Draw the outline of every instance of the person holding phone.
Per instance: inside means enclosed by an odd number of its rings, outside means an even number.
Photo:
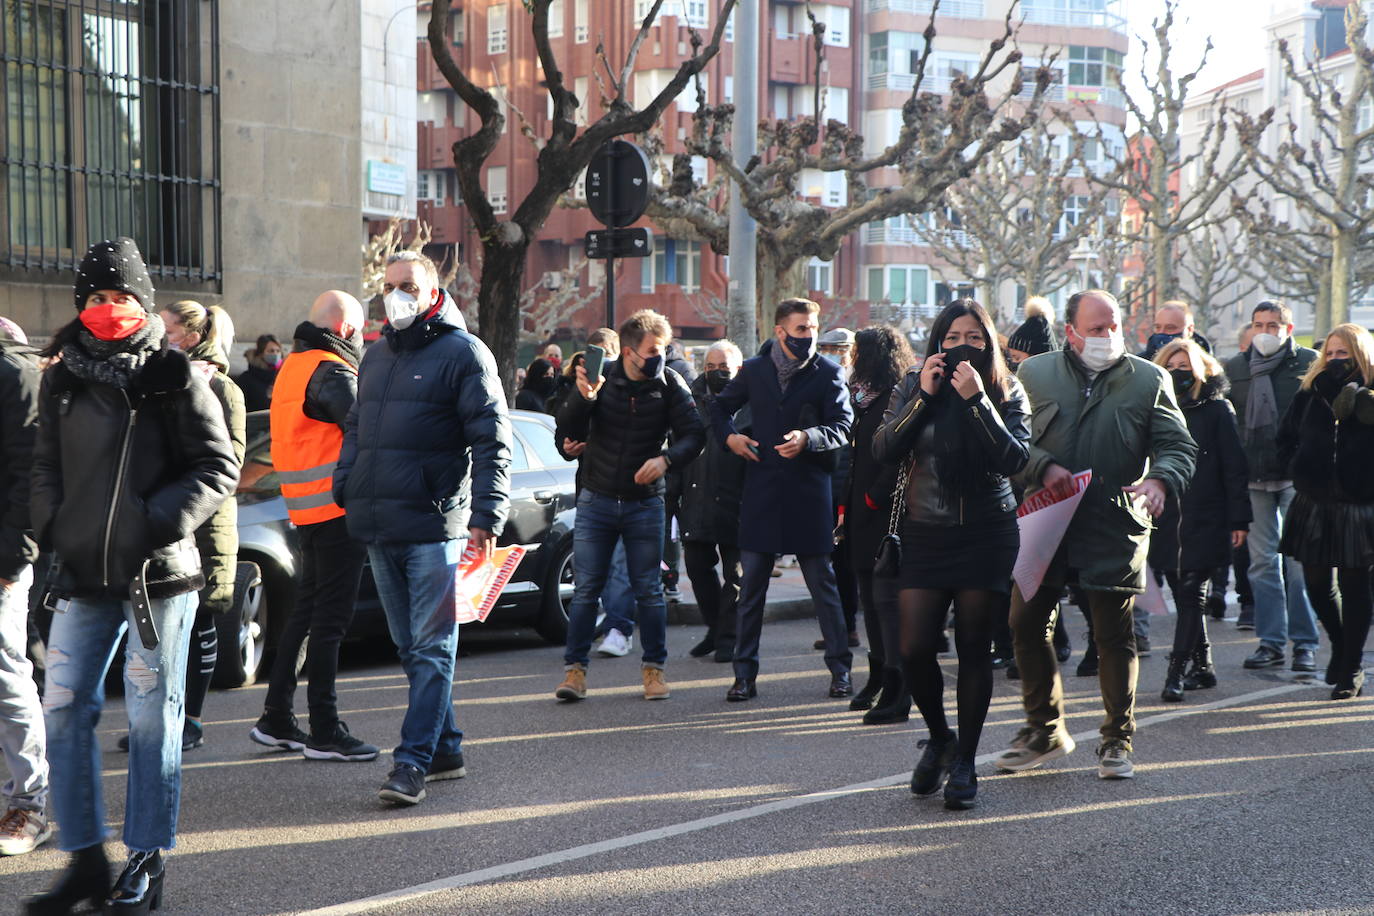
[[[991,644],[996,616],[1004,614],[1020,540],[1010,476],[1021,470],[1028,458],[1028,412],[1023,388],[1007,369],[991,319],[979,302],[960,298],[945,307],[933,324],[923,368],[909,372],[893,393],[873,441],[873,455],[885,464],[906,465],[899,602],[901,656],[905,679],[930,733],[912,776],[911,792],[924,797],[937,793],[946,779],[945,806],[955,810],[973,807],[977,790],[974,760],[993,691]],[[951,605],[954,609],[959,667],[957,693],[959,734],[949,727],[943,704],[943,677],[936,656]]]

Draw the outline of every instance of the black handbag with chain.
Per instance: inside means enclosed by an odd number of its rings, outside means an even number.
[[[900,520],[913,459],[908,459],[900,467],[893,497],[888,532],[881,541],[875,556],[874,575],[889,578],[896,578],[900,571],[902,556],[902,544],[899,532]]]

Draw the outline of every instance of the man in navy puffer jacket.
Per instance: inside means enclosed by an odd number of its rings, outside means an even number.
[[[346,509],[350,535],[367,544],[374,578],[409,684],[408,704],[390,776],[379,792],[382,800],[415,805],[425,796],[424,782],[466,775],[451,698],[457,643],[455,576],[465,546],[490,554],[508,516],[511,427],[493,356],[483,343],[454,324],[456,307],[439,287],[436,266],[425,256],[403,251],[388,259],[384,283],[385,339],[367,350],[360,367],[358,398],[347,419],[344,442],[332,483],[335,502]]]

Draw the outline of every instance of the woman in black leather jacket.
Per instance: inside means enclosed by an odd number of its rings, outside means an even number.
[[[974,759],[992,694],[991,644],[995,615],[1007,613],[1011,576],[1020,542],[1009,476],[1021,470],[1028,459],[1027,401],[1023,389],[1007,369],[987,310],[971,299],[959,299],[947,306],[935,320],[924,365],[919,373],[909,373],[893,395],[874,439],[874,453],[881,462],[910,466],[905,492],[899,603],[901,652],[906,680],[931,734],[912,777],[912,792],[925,797],[937,792],[948,775],[944,803],[951,809],[972,808],[976,794]],[[959,667],[957,694],[960,735],[949,728],[942,703],[943,679],[937,660],[937,647],[951,603],[955,610]]]
[[[1370,457],[1374,452],[1374,340],[1362,326],[1345,324],[1332,328],[1281,422],[1277,437],[1278,457],[1294,481],[1295,497],[1285,517],[1279,551],[1302,562],[1308,597],[1331,642],[1332,654],[1325,681],[1333,686],[1332,699],[1348,699],[1361,694],[1365,677],[1361,660],[1374,609],[1374,475],[1370,475]]]
[[[58,332],[45,355],[60,358],[42,377],[31,493],[31,522],[39,545],[55,554],[46,601],[57,610],[50,634],[44,704],[53,801],[63,849],[75,855],[53,890],[27,903],[29,913],[65,913],[83,901],[112,912],[146,912],[159,904],[163,878],[161,851],[174,845],[179,802],[185,668],[198,591],[206,583],[193,534],[232,492],[239,473],[221,405],[184,353],[168,348],[163,321],[154,310],[152,280],[133,240],[123,238],[94,245],[81,263],[75,289],[78,318]],[[131,856],[112,889],[104,848],[105,826],[95,729],[103,703],[103,684],[120,638],[128,630],[124,680],[131,737],[123,838]]]

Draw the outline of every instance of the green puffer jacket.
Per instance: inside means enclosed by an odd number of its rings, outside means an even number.
[[[1080,583],[1088,589],[1134,594],[1143,594],[1151,523],[1148,515],[1136,509],[1123,489],[1150,477],[1162,481],[1173,495],[1180,496],[1193,476],[1197,447],[1189,434],[1168,375],[1156,365],[1130,355],[1089,382],[1088,375],[1077,355],[1066,349],[1031,357],[1017,371],[1032,407],[1029,463],[1018,477],[1029,495],[1040,488],[1046,469],[1054,462],[1075,473],[1091,469],[1094,475],[1063,541],[1069,567],[1077,571]]]
[[[226,613],[232,609],[239,542],[237,528],[237,503],[232,493],[211,517],[196,530],[195,537],[201,556],[206,585],[200,594],[200,609],[215,614]],[[239,387],[228,375],[228,363],[218,346],[203,342],[186,354],[193,362],[193,371],[202,373],[222,407],[238,467],[242,468],[246,447],[246,415],[244,395]]]

